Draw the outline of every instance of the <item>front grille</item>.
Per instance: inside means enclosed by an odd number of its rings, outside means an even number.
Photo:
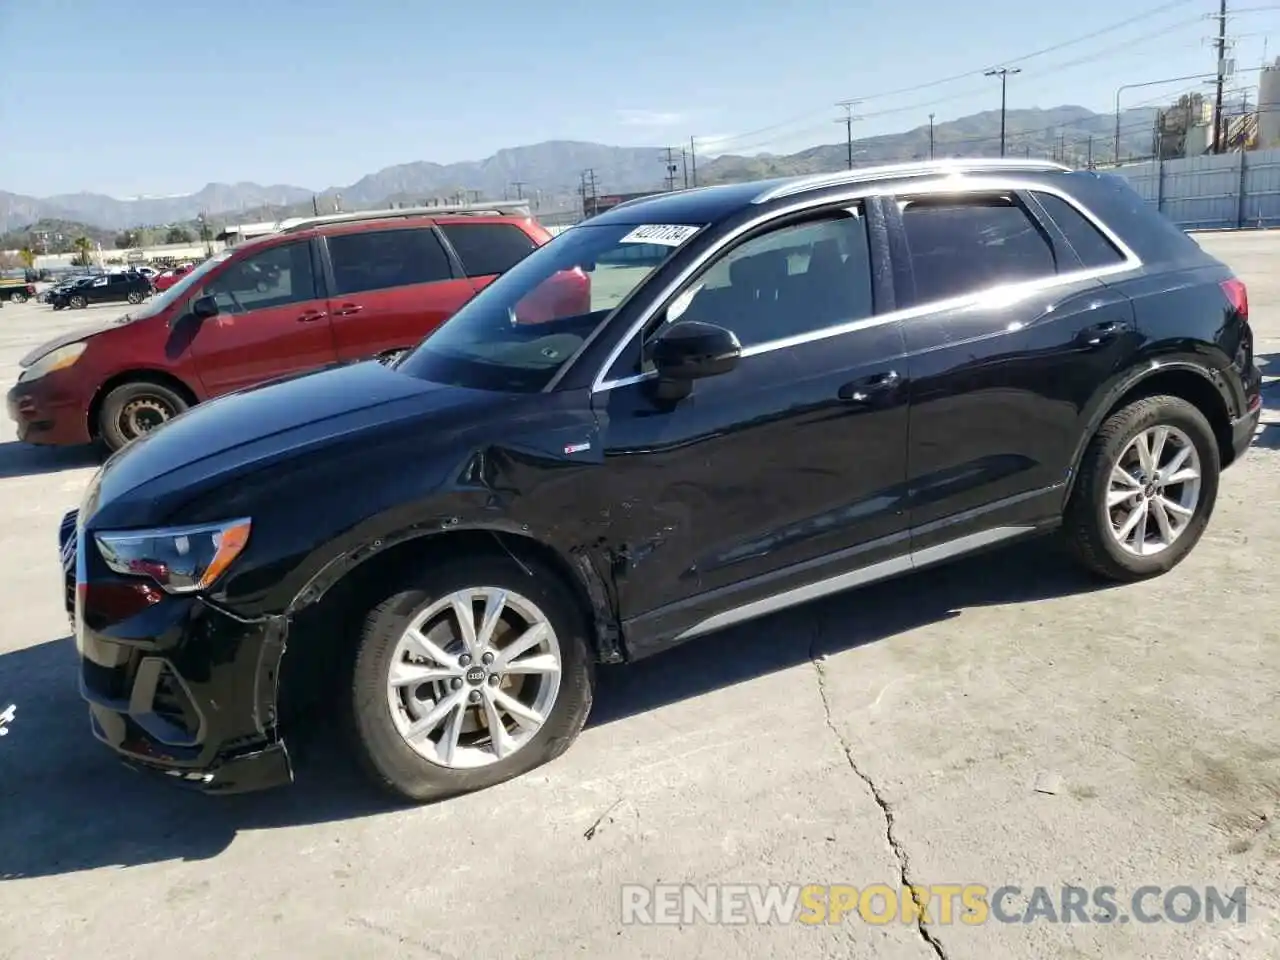
[[[76,593],[76,552],[78,511],[71,511],[65,515],[61,522],[59,530],[60,557],[63,573],[64,595],[64,606],[74,633],[75,625],[74,620]]]

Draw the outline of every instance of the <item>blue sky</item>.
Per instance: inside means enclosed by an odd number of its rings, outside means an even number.
[[[0,44],[5,82],[0,88],[0,116],[7,141],[0,153],[0,189],[41,196],[84,189],[122,197],[193,192],[209,181],[287,183],[322,190],[398,162],[480,159],[500,148],[560,138],[639,146],[679,144],[696,135],[705,152],[783,152],[844,138],[834,101],[861,97],[856,136],[921,126],[934,111],[939,122],[999,105],[999,83],[979,72],[1155,9],[1160,0],[1076,0],[1062,5],[1005,0],[960,4],[947,0],[876,0],[838,4],[814,0],[670,3],[389,0],[192,0],[122,3],[103,0],[26,0],[0,3]],[[1024,71],[1009,80],[1009,108],[1072,103],[1110,112],[1119,85],[1210,72],[1216,0],[1183,0],[1111,33],[1013,64]],[[1280,5],[1274,0],[1232,0],[1243,11],[1229,24],[1240,69],[1259,67],[1268,32],[1272,59],[1280,52]],[[1199,85],[1188,82],[1125,91],[1123,105],[1154,102]],[[888,93],[975,71],[978,75],[892,95]],[[1257,84],[1254,71],[1237,77],[1238,85]]]

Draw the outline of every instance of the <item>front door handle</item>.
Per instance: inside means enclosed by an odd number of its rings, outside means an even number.
[[[349,303],[345,303],[333,311],[333,315],[339,317],[357,314],[363,310],[363,305]]]
[[[297,322],[304,323],[315,322],[323,319],[328,315],[323,311],[319,311],[313,310],[304,312],[296,318]]]
[[[843,384],[838,391],[838,398],[842,401],[854,403],[868,403],[876,396],[896,388],[901,383],[901,376],[895,371],[891,370]]]
[[[1118,338],[1132,329],[1131,324],[1126,321],[1108,321],[1090,327],[1083,330],[1078,334],[1077,339],[1081,346],[1091,349],[1102,346]]]

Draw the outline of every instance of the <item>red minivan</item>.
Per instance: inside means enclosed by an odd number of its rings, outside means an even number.
[[[100,441],[113,451],[199,402],[267,380],[355,360],[394,357],[417,344],[486,285],[552,237],[526,211],[456,209],[446,212],[422,208],[328,216],[305,220],[215,254],[145,306],[111,322],[65,335],[42,345],[21,360],[22,373],[8,396],[8,408],[22,442],[69,445]],[[537,322],[590,311],[591,291],[586,273],[571,271],[520,310],[519,322]]]

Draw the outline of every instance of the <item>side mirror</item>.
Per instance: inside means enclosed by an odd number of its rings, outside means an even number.
[[[190,310],[191,314],[198,319],[203,320],[209,319],[219,314],[220,309],[215,299],[212,295],[205,295],[196,299],[191,303]]]
[[[736,367],[741,357],[741,345],[735,334],[726,328],[699,321],[680,321],[668,326],[649,344],[648,354],[661,380],[686,382],[727,373]]]

